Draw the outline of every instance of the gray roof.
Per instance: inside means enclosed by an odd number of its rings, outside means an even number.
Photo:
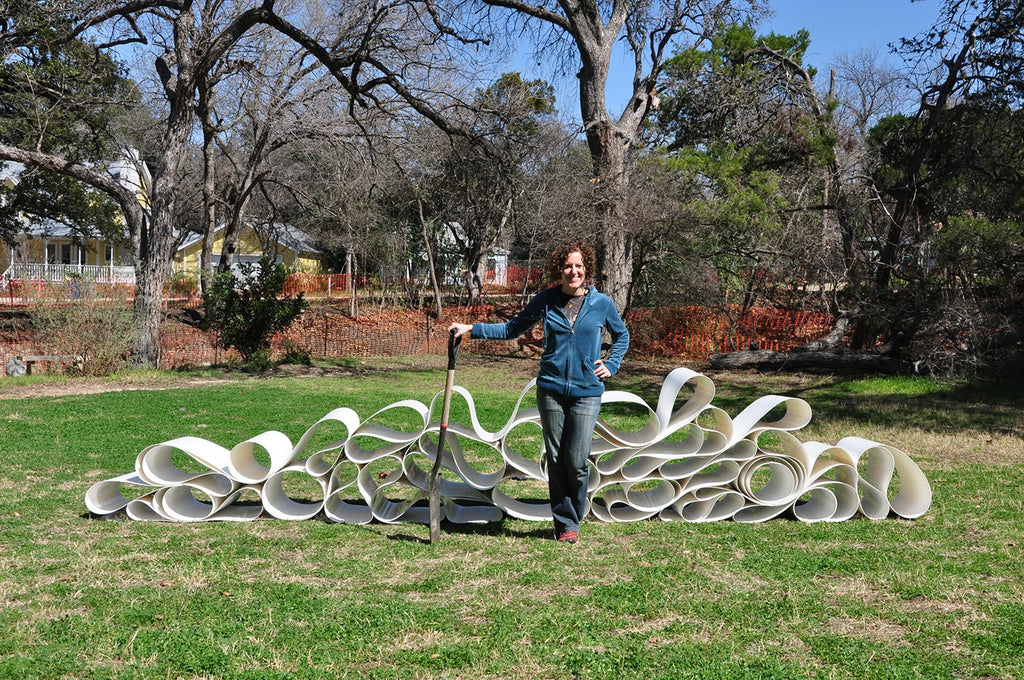
[[[17,234],[33,238],[54,239],[97,239],[111,241],[111,234],[85,233],[67,224],[47,218],[34,218],[30,219],[22,218],[22,225]],[[127,240],[127,233],[121,237]]]
[[[0,160],[0,181],[4,181],[9,180],[16,184],[24,171],[25,166],[21,163],[10,161],[4,161]]]

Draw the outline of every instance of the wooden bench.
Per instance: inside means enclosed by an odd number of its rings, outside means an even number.
[[[26,367],[26,375],[31,375],[33,366],[36,362],[73,362],[80,361],[81,357],[58,355],[26,355],[19,357]]]

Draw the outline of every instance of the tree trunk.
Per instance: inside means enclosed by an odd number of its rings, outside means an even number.
[[[735,352],[709,355],[710,366],[715,369],[805,370],[810,369],[867,371],[890,373],[908,373],[914,371],[914,364],[885,354],[878,351],[854,351],[846,350],[824,351],[809,351],[793,350],[786,352],[770,350],[745,350]]]
[[[346,255],[346,272],[349,276],[349,316],[353,318],[357,317],[357,303],[356,299],[357,291],[356,281],[357,269],[357,262],[353,252],[349,251]]]
[[[604,233],[604,241],[601,245],[602,263],[601,269],[602,279],[600,285],[602,291],[612,298],[619,310],[626,310],[630,303],[632,291],[632,238],[621,226],[617,229],[610,225],[615,225],[615,220],[609,220],[610,226]]]
[[[146,228],[142,229],[137,248],[134,254],[136,279],[134,308],[138,329],[133,352],[134,362],[139,365],[158,369],[160,358],[160,327],[163,317],[163,288],[172,268],[174,249],[176,242],[174,234],[175,196],[168,177],[177,177],[178,168],[176,160],[167,165],[166,156],[163,171],[154,182],[152,210],[152,218]],[[184,150],[184,142],[180,140],[180,148]],[[169,147],[176,146],[172,142]]]
[[[482,286],[485,273],[486,263],[486,256],[484,251],[479,247],[473,246],[467,254],[467,266],[465,278],[468,295],[470,304],[475,304],[479,302],[482,294]]]
[[[849,328],[850,323],[856,312],[838,316],[834,327],[828,336],[785,352],[770,350],[747,350],[709,355],[709,363],[713,369],[761,369],[772,370],[787,369],[798,370],[802,369],[849,370],[895,373],[917,372],[914,364],[891,355],[893,348],[889,345],[867,350],[851,350],[840,347],[840,342]]]
[[[238,240],[241,227],[242,213],[241,206],[235,205],[233,208],[231,218],[224,230],[223,236],[221,256],[218,264],[218,271],[223,272],[230,271],[233,264]]]
[[[600,275],[599,286],[615,303],[620,310],[625,310],[629,305],[632,291],[633,267],[632,238],[623,220],[622,201],[628,182],[627,150],[630,146],[629,137],[609,120],[590,126],[587,136],[593,162],[595,177],[598,183],[598,199],[599,231],[603,239],[595,245],[600,261],[599,267]]]
[[[603,34],[579,42],[584,64],[578,75],[580,82],[580,106],[598,194],[599,232],[602,240],[595,244],[600,259],[600,289],[612,298],[618,308],[623,311],[629,306],[633,281],[633,256],[632,237],[625,222],[622,207],[629,181],[631,153],[640,127],[649,109],[651,88],[639,83],[634,85],[634,98],[617,120],[611,119],[607,110],[605,93],[612,42],[618,31],[616,27],[608,32],[609,40]]]
[[[212,279],[214,270],[213,261],[213,246],[215,238],[215,228],[208,231],[204,232],[200,256],[201,260],[200,283],[200,291],[205,291],[207,287]],[[208,218],[215,225],[215,206],[210,206],[209,210],[210,214]]]
[[[172,268],[176,239],[178,181],[195,120],[193,105],[194,81],[189,80],[191,63],[186,52],[180,52],[177,57],[179,72],[176,78],[160,66],[163,60],[158,58],[158,70],[164,73],[170,108],[161,153],[155,160],[151,193],[151,216],[147,225],[132,234],[132,242],[136,281],[134,308],[138,330],[133,352],[134,363],[158,369],[160,357],[160,327],[163,316],[163,286]],[[186,30],[190,25],[190,17],[183,15],[180,19]]]
[[[216,224],[215,162],[213,153],[212,130],[207,138],[207,132],[204,125],[204,145],[203,149],[204,161],[203,191],[204,211],[204,226],[198,275],[200,292],[206,291],[212,277],[213,271],[212,253]]]
[[[170,259],[165,259],[163,263],[150,262],[146,267],[136,267],[136,280],[134,310],[138,333],[133,349],[133,362],[138,365],[153,368],[159,368],[161,352],[160,327],[163,320],[163,292],[164,284],[170,269]]]
[[[428,268],[432,289],[434,293],[437,316],[438,320],[443,317],[443,306],[440,286],[437,277],[433,245],[429,236],[428,223],[424,216],[422,199],[417,198],[417,202],[418,214],[424,241],[424,246],[427,257],[428,264]]]
[[[215,138],[217,130],[212,121],[212,108],[213,86],[207,74],[202,74],[198,94],[197,113],[202,125],[203,135],[203,182],[202,186],[203,204],[203,237],[201,246],[199,266],[197,273],[200,293],[208,289],[213,274],[212,250],[216,225],[216,197]]]

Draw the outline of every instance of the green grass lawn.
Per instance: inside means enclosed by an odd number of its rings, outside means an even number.
[[[772,393],[799,396],[811,405],[815,417],[798,437],[831,442],[855,434],[900,448],[916,461],[931,481],[934,504],[921,518],[810,524],[780,518],[763,523],[586,523],[578,546],[553,542],[548,524],[513,520],[484,525],[443,525],[441,540],[431,545],[426,525],[344,525],[320,521],[174,524],[91,519],[83,502],[91,484],[131,471],[143,447],[188,434],[229,447],[266,430],[279,430],[295,441],[324,414],[345,405],[365,416],[401,398],[428,402],[444,385],[441,359],[346,362],[335,376],[219,380],[185,384],[188,374],[157,380],[156,388],[0,399],[0,678],[667,678],[1024,678],[1024,493],[1024,389],[933,382],[926,379],[708,373],[718,386],[714,404],[734,415],[758,396]],[[533,360],[490,361],[463,354],[455,381],[473,392],[485,427],[500,428],[536,365]],[[635,392],[654,405],[667,366],[626,366],[610,387]],[[0,380],[0,398],[15,385],[19,395],[49,385],[40,377]],[[124,376],[107,386],[142,387]]]

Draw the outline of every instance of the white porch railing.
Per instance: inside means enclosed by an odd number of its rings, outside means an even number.
[[[132,266],[111,266],[67,264],[41,264],[37,263],[21,264],[17,263],[11,265],[3,275],[3,281],[16,280],[36,280],[60,282],[75,278],[104,283],[113,283],[135,285],[135,272]]]

